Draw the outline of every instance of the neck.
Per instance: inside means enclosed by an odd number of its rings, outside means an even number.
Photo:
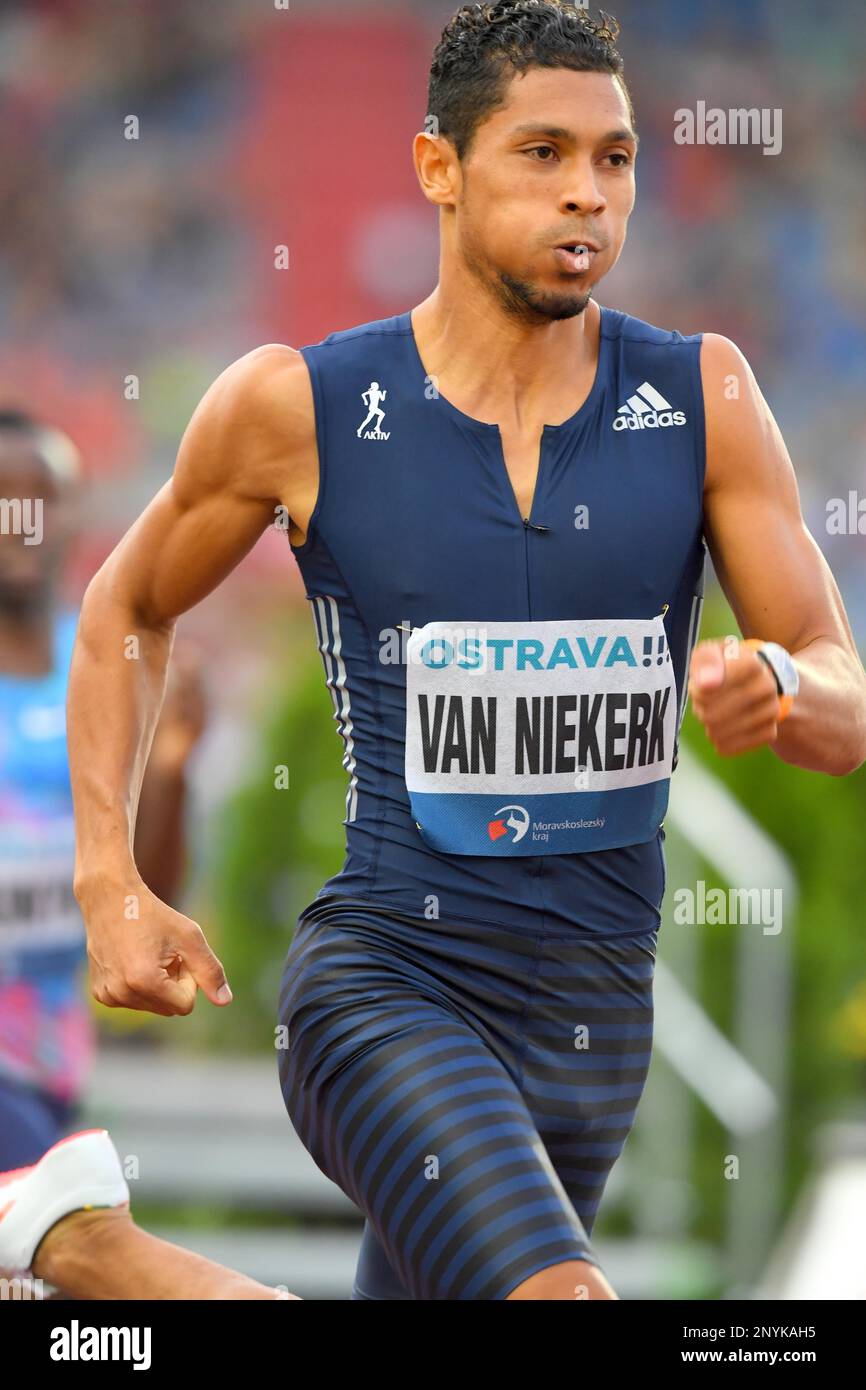
[[[447,271],[443,264],[440,282],[432,294],[412,311],[412,323],[420,354],[428,373],[436,377],[443,395],[454,402],[454,394],[459,395],[462,409],[484,422],[505,424],[554,423],[551,415],[557,411],[566,419],[579,401],[581,383],[589,391],[597,363],[600,307],[591,299],[583,312],[569,319],[528,322],[511,315],[473,274],[461,265]]]
[[[53,666],[53,616],[51,610],[47,608],[34,613],[21,614],[0,610],[0,672],[8,674],[31,675],[41,675],[49,673]]]

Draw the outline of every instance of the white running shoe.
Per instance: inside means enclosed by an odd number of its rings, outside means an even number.
[[[76,1210],[120,1207],[129,1203],[130,1196],[117,1151],[106,1129],[93,1129],[68,1136],[51,1147],[34,1166],[0,1173],[0,1269],[15,1274],[30,1274],[34,1254],[45,1233],[61,1219]]]

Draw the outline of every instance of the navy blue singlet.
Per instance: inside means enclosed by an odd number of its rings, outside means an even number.
[[[286,960],[279,1006],[288,1044],[279,1053],[281,1086],[291,1122],[317,1164],[354,1201],[367,1219],[352,1293],[355,1299],[503,1299],[540,1269],[573,1261],[599,1264],[591,1239],[605,1184],[633,1126],[651,1060],[655,952],[664,884],[663,823],[683,708],[688,659],[699,628],[706,551],[702,537],[704,439],[699,337],[664,331],[602,308],[598,370],[589,398],[565,424],[545,427],[531,516],[520,517],[496,426],[475,421],[451,405],[424,372],[408,313],[333,335],[303,351],[313,382],[320,467],[319,494],[304,545],[295,549],[312,608],[348,772],[345,863],[302,914]]]
[[[684,706],[689,657],[699,630],[706,552],[701,529],[705,454],[699,335],[664,330],[602,306],[597,374],[589,396],[570,420],[544,428],[531,516],[522,518],[504,463],[498,426],[471,419],[440,394],[419,357],[409,312],[340,332],[301,350],[313,380],[320,486],[304,545],[293,547],[310,601],[348,773],[345,863],[316,899],[339,895],[423,918],[433,897],[442,919],[554,930],[575,927],[603,937],[657,928],[665,878],[662,828]]]

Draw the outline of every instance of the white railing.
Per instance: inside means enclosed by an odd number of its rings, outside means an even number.
[[[656,1005],[655,1046],[683,1084],[678,1095],[670,1085],[658,1087],[662,1113],[653,1119],[655,1164],[665,1149],[671,1164],[664,1171],[675,1174],[688,1190],[696,1098],[701,1100],[727,1130],[729,1138],[719,1158],[719,1180],[728,1182],[726,1249],[733,1295],[749,1296],[776,1229],[784,1172],[784,1122],[787,1107],[793,936],[799,893],[793,868],[777,844],[719,780],[681,745],[665,828],[669,872],[654,989]],[[771,927],[748,921],[735,925],[677,925],[671,920],[670,903],[677,887],[694,887],[684,879],[689,871],[696,877],[704,862],[724,884],[779,893],[784,916]],[[698,1002],[702,943],[712,931],[736,931],[732,1036],[727,1038]],[[689,1218],[689,1200],[679,1202],[683,1226]],[[671,860],[679,860],[680,881],[672,882]]]

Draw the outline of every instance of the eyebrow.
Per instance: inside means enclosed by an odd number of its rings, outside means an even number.
[[[550,126],[539,123],[524,123],[513,128],[512,135],[527,135],[544,136],[573,143],[577,140],[575,133],[567,128]],[[639,143],[639,138],[636,132],[626,127],[622,127],[605,133],[599,140],[599,144],[610,144],[620,142],[632,143],[637,150]]]

